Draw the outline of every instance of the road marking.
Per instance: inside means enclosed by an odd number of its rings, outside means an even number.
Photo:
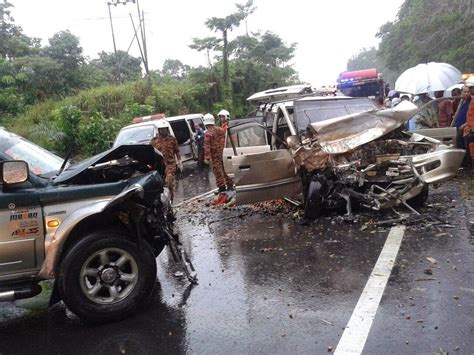
[[[386,241],[372,272],[348,323],[334,353],[339,355],[346,354],[361,354],[364,347],[386,285],[394,264],[404,235],[405,226],[396,226],[391,229]]]

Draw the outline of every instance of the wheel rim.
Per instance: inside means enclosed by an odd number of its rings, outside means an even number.
[[[112,304],[120,302],[128,296],[134,289],[138,281],[138,266],[133,256],[129,253],[122,249],[116,248],[106,248],[98,251],[91,255],[82,266],[80,274],[80,282],[81,288],[87,298],[95,303],[102,304]]]

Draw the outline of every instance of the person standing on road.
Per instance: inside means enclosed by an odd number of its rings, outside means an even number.
[[[197,123],[196,123],[194,127],[195,127],[195,132],[194,136],[196,141],[197,151],[198,155],[197,160],[197,165],[199,169],[203,168],[204,162],[204,141],[205,133],[202,127]]]
[[[470,88],[471,93],[471,97],[469,105],[467,109],[466,122],[463,127],[463,135],[464,139],[467,158],[467,162],[468,166],[472,168],[473,164],[474,156],[474,98],[473,100],[474,84]]]
[[[177,165],[179,165],[180,170],[182,171],[182,164],[178,144],[176,138],[170,135],[166,120],[162,122],[160,122],[158,128],[158,135],[153,138],[150,143],[156,149],[161,152],[164,158],[165,168],[165,186],[169,189],[171,196],[171,200],[173,200],[175,187]]]
[[[230,119],[230,112],[224,109],[218,113],[218,117],[220,121],[221,125],[221,126],[224,130],[224,132],[226,131],[228,127],[228,123]]]
[[[440,90],[442,91],[438,91],[434,92],[435,98],[440,99],[438,102],[438,116],[439,120],[438,121],[439,127],[448,127],[450,126],[452,121],[453,111],[452,101],[446,98],[442,99],[444,96],[444,91]]]
[[[470,91],[468,86],[463,86],[461,90],[461,100],[453,121],[453,125],[456,129],[456,148],[462,149],[466,149],[466,147],[463,135],[463,129],[466,123],[467,116],[467,112],[470,104],[471,98]],[[470,162],[468,158],[469,155],[466,153],[465,157],[462,164],[463,167],[468,167]]]
[[[232,190],[234,186],[232,179],[225,173],[223,163],[223,151],[225,143],[225,131],[220,127],[215,127],[215,119],[213,115],[208,112],[204,117],[204,124],[207,130],[204,140],[204,156],[205,162],[211,161],[213,173],[215,177],[217,188],[218,186],[218,192],[222,192],[228,190]]]

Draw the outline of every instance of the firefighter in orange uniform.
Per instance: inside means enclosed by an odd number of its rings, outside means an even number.
[[[158,135],[151,140],[151,145],[163,154],[165,166],[165,186],[169,189],[171,196],[171,200],[173,200],[177,166],[177,164],[182,172],[182,164],[178,144],[176,138],[169,134],[168,124],[164,119],[158,127]]]
[[[220,127],[215,127],[215,117],[211,114],[207,113],[203,120],[207,130],[204,141],[204,149],[205,161],[211,161],[213,173],[215,177],[217,188],[218,186],[218,192],[222,192],[228,190],[233,190],[234,184],[231,178],[225,173],[223,163],[223,151],[225,143],[225,131]]]
[[[228,127],[228,123],[230,119],[230,112],[224,109],[218,113],[218,117],[220,121],[222,129],[223,127],[224,131],[226,131]]]

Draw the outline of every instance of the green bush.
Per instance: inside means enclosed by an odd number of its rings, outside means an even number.
[[[112,140],[114,140],[118,121],[111,119],[105,119],[103,114],[98,112],[93,114],[92,116],[81,121],[79,126],[78,145],[80,148],[79,152],[81,156],[91,156],[97,154],[110,148]]]
[[[78,141],[79,131],[79,125],[81,121],[82,112],[76,107],[71,105],[67,105],[59,108],[55,113],[56,119],[52,126],[54,130],[61,132],[60,137],[62,139],[56,139],[54,143],[55,150],[64,153],[72,147],[73,148],[73,152],[77,152],[79,143]]]
[[[151,105],[135,103],[131,104],[126,107],[126,111],[130,119],[131,118],[145,116],[146,116],[150,115],[154,113],[154,107]]]

